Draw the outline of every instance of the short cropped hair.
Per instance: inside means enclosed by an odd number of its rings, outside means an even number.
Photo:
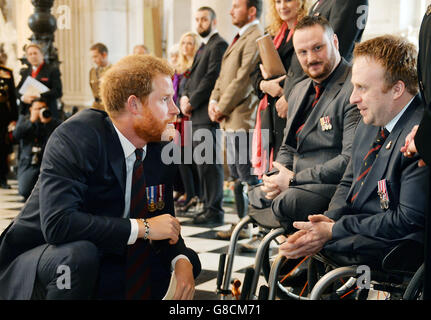
[[[90,51],[97,50],[100,54],[104,54],[104,53],[108,54],[109,52],[107,46],[102,43],[97,43],[93,45],[92,45],[90,49]]]
[[[198,12],[203,11],[208,11],[210,14],[211,22],[215,20],[217,16],[216,17],[216,12],[210,7],[206,6],[202,6],[204,7],[201,7],[197,10]]]
[[[320,25],[331,38],[334,34],[334,31],[331,25],[328,20],[324,17],[320,16],[310,16],[308,15],[299,20],[295,28],[295,31],[315,26],[316,25]]]
[[[25,51],[27,54],[28,50],[28,49],[32,48],[36,48],[37,49],[42,53],[43,53],[42,47],[39,44],[35,43],[31,43],[25,46]]]
[[[101,90],[101,94],[103,105],[110,116],[114,116],[123,112],[126,103],[130,96],[134,95],[144,103],[153,90],[153,79],[159,74],[171,77],[174,75],[174,71],[167,61],[148,55],[131,55],[122,59],[110,68],[102,77]]]
[[[417,59],[418,52],[414,44],[410,43],[407,39],[401,37],[390,35],[385,35],[383,36],[377,37],[361,43],[356,44],[354,51],[354,59],[361,57],[368,57],[375,60],[385,68],[385,78],[387,86],[385,90],[388,90],[394,86],[398,81],[402,81],[405,85],[408,92],[415,96],[418,92]]]
[[[259,19],[262,13],[263,9],[263,5],[262,0],[247,0],[247,8],[255,7],[256,9],[256,18]]]

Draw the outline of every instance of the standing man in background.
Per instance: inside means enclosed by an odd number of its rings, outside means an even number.
[[[90,70],[90,85],[94,98],[94,102],[92,108],[101,110],[105,110],[101,100],[100,91],[100,82],[103,75],[111,66],[108,55],[109,55],[108,49],[105,44],[100,43],[96,43],[90,49],[92,61],[96,66]]]
[[[252,169],[248,149],[249,135],[248,131],[254,126],[256,111],[258,104],[258,99],[254,92],[250,75],[256,67],[259,58],[256,40],[263,35],[258,22],[262,12],[262,0],[233,0],[231,12],[232,22],[239,30],[232,43],[224,54],[220,74],[210,98],[209,115],[212,121],[220,123],[222,129],[226,131],[228,159],[233,161],[228,162],[229,169],[231,177],[235,179],[234,194],[238,217],[242,218],[247,215],[248,203],[245,189],[247,185],[255,185],[259,182],[256,176],[252,175]],[[229,239],[233,229],[229,231],[216,233],[218,238]],[[249,237],[252,232],[248,232],[242,237]]]
[[[202,7],[197,10],[196,17],[197,31],[202,39],[202,44],[195,56],[193,64],[190,73],[190,77],[185,85],[184,91],[180,103],[183,114],[190,117],[192,122],[193,134],[200,129],[209,130],[212,136],[212,145],[213,155],[211,163],[205,162],[197,165],[200,181],[202,186],[202,190],[204,203],[204,211],[194,218],[193,222],[196,224],[213,223],[223,223],[224,219],[223,200],[223,186],[224,174],[222,165],[216,163],[216,131],[219,127],[219,124],[210,120],[208,112],[208,107],[210,96],[219,75],[221,67],[222,57],[228,46],[227,42],[219,35],[216,26],[216,15],[213,9],[209,7]],[[203,142],[201,141],[193,141],[193,149]]]
[[[21,70],[21,80],[17,87],[18,97],[21,101],[20,110],[20,114],[24,115],[29,113],[29,109],[33,101],[38,98],[42,98],[46,100],[53,118],[60,119],[61,117],[60,111],[58,107],[58,101],[62,96],[62,88],[61,75],[60,71],[57,67],[47,64],[44,59],[42,49],[38,44],[30,43],[25,50],[27,59],[30,64],[30,66]],[[25,82],[30,76],[40,82],[47,87],[48,87],[49,91],[40,94],[36,94],[33,92],[27,92],[23,94],[19,92]]]

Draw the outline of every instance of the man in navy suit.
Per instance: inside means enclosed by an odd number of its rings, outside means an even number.
[[[202,39],[202,45],[196,54],[191,68],[190,75],[185,85],[183,95],[180,101],[182,113],[191,118],[193,131],[193,135],[201,133],[208,133],[208,142],[204,139],[200,141],[193,141],[193,148],[197,149],[200,144],[211,143],[211,147],[205,148],[204,163],[197,163],[197,167],[202,188],[203,193],[204,211],[195,217],[193,221],[195,224],[216,223],[223,223],[224,219],[223,200],[223,187],[224,175],[223,168],[220,161],[216,161],[217,148],[222,148],[216,142],[216,131],[220,128],[219,124],[210,120],[208,112],[208,106],[210,97],[220,73],[223,56],[228,46],[227,42],[219,35],[216,26],[217,24],[216,15],[213,9],[209,7],[202,7],[197,10],[195,18],[198,32]],[[207,149],[212,151],[212,155],[206,154]],[[212,158],[207,161],[207,157]]]
[[[425,215],[428,209],[429,199],[429,169],[418,166],[419,157],[406,158],[399,152],[412,126],[420,122],[423,111],[422,103],[418,94],[416,67],[417,52],[414,46],[405,40],[392,36],[382,36],[355,46],[352,79],[354,87],[350,102],[357,104],[363,118],[357,129],[352,147],[353,151],[351,160],[325,215],[309,216],[309,222],[295,222],[294,226],[299,230],[280,247],[280,253],[290,259],[315,254],[323,248],[326,252],[348,255],[351,260],[364,255],[370,258],[366,263],[378,264],[387,253],[399,243],[408,239],[423,242]]]
[[[46,147],[39,180],[21,213],[0,237],[0,299],[161,299],[166,291],[173,270],[178,280],[174,299],[192,299],[194,292],[194,278],[200,273],[200,262],[195,252],[186,247],[180,235],[180,223],[174,216],[172,178],[176,169],[163,161],[161,140],[179,112],[172,99],[174,92],[171,79],[173,71],[163,60],[149,56],[131,56],[123,59],[105,74],[102,90],[103,101],[108,113],[93,109],[83,111],[66,122],[53,133]]]

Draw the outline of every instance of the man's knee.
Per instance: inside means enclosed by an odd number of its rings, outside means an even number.
[[[45,298],[54,300],[61,299],[88,299],[92,297],[98,277],[99,265],[99,253],[97,247],[92,243],[88,241],[79,241],[56,246],[49,246],[42,255],[38,266],[36,286]]]

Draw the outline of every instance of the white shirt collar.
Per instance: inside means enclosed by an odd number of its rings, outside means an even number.
[[[130,157],[131,155],[135,153],[136,147],[119,131],[117,127],[113,124],[116,131],[118,135],[124,154],[124,155],[126,159]],[[146,145],[143,149],[144,153],[144,157],[145,157],[147,148],[147,146]]]
[[[257,25],[260,23],[258,19],[256,19],[251,22],[245,25],[241,28],[240,29],[238,33],[240,37],[252,26]]]
[[[385,127],[389,132],[393,132],[392,131],[399,120],[410,105],[415,98],[414,96],[407,105],[388,123]]]
[[[218,33],[218,31],[215,27],[208,36],[204,38],[201,37],[201,42],[205,44],[206,45],[210,39],[214,34]]]

